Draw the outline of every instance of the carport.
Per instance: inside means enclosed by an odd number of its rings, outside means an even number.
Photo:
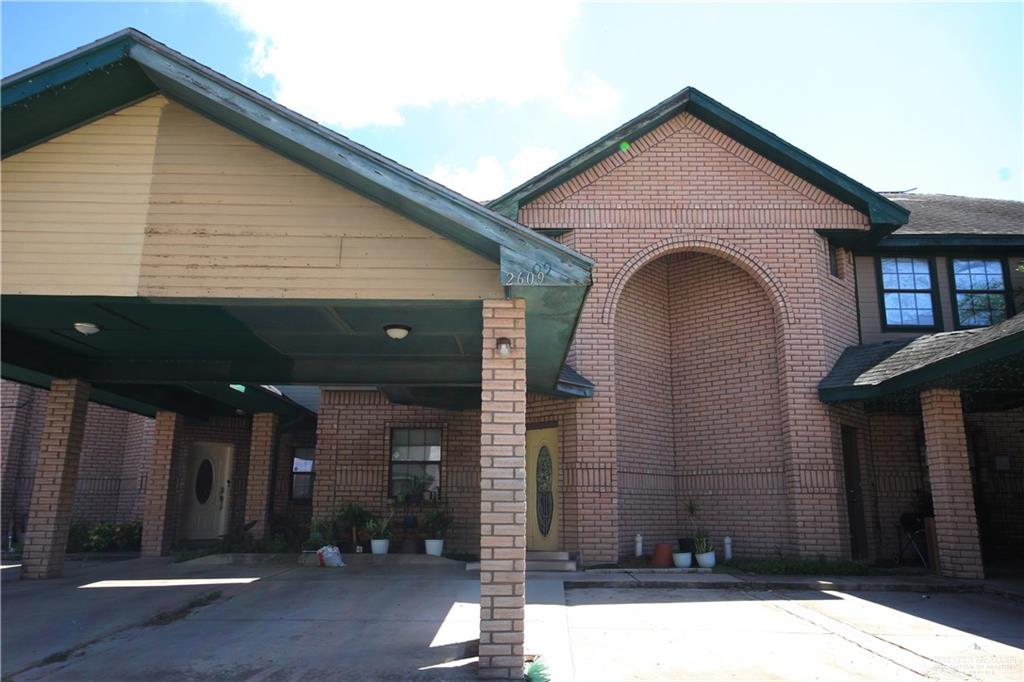
[[[502,677],[521,675],[525,575],[525,392],[557,394],[566,354],[590,281],[591,261],[273,102],[131,29],[9,77],[3,81],[3,376],[50,389],[23,559],[25,578],[60,576],[88,400],[156,416],[156,434],[146,489],[143,553],[152,556],[167,553],[176,515],[171,483],[179,468],[182,415],[253,414],[246,502],[247,517],[264,522],[274,434],[280,419],[303,409],[264,387],[276,384],[377,385],[397,401],[477,407],[481,410],[481,674]]]
[[[915,446],[912,432],[908,441],[923,462],[923,482],[927,485],[933,513],[938,566],[931,567],[944,576],[972,579],[985,578],[986,563],[1024,559],[1024,544],[1018,531],[1024,523],[1024,510],[1018,502],[1021,470],[1019,428],[1014,433],[1012,425],[1024,403],[1024,313],[990,327],[926,335],[912,340],[851,347],[845,351],[818,389],[823,402],[858,406],[869,419],[876,416],[896,416],[918,421],[922,436]],[[872,466],[886,467],[888,457],[898,455],[898,448],[876,443]],[[870,513],[851,504],[850,515]],[[866,476],[865,459],[861,459],[859,477]],[[899,441],[899,432],[893,429],[891,441]],[[848,480],[847,489],[860,485]],[[1007,433],[1018,434],[1005,443]],[[998,433],[990,425],[999,424]]]

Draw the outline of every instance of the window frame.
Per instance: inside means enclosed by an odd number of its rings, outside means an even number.
[[[290,501],[299,502],[311,502],[313,498],[316,473],[315,447],[307,446],[293,446],[291,449],[292,466],[290,467],[289,486],[288,493]],[[294,483],[296,473],[303,475],[308,475],[310,480],[309,497],[296,497]],[[296,458],[301,459],[309,459],[313,464],[313,469],[309,472],[294,472],[294,462]],[[309,458],[303,457],[297,457],[296,452],[300,450],[311,450],[314,456]]]
[[[441,423],[387,423],[385,426],[384,451],[387,474],[385,496],[390,500],[402,503],[406,501],[392,494],[393,472],[393,466],[396,462],[392,460],[391,448],[395,430],[435,430],[440,432],[441,459],[437,461],[424,460],[408,461],[403,463],[428,464],[436,464],[438,468],[437,493],[434,501],[441,501],[443,497],[443,486],[446,455],[448,449],[447,434],[447,424]],[[419,503],[426,503],[425,500]]]
[[[994,322],[989,325],[965,325],[961,323],[957,298],[958,291],[956,284],[954,265],[954,260],[977,260],[998,261],[1002,270],[1003,288],[1002,292],[994,290],[962,290],[976,293],[991,294],[1002,293],[1004,299],[1005,321],[1015,314],[1014,298],[1012,294],[1011,280],[1006,258],[996,256],[973,253],[959,254],[946,256],[947,273],[949,280],[949,293],[953,325],[956,330],[978,329],[998,323]]]
[[[877,295],[880,317],[880,324],[882,332],[901,332],[934,331],[943,329],[943,321],[936,260],[934,256],[929,256],[896,252],[882,252],[874,256]],[[908,292],[923,293],[923,290],[902,290],[886,289],[883,284],[882,260],[888,258],[913,258],[927,261],[929,266],[930,293],[931,297],[933,314],[933,325],[895,325],[888,322],[885,306],[885,292]]]

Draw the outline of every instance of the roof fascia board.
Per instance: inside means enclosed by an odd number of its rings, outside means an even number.
[[[903,249],[920,248],[953,247],[1004,248],[1019,248],[1024,249],[1024,235],[1000,235],[954,234],[914,234],[902,235],[894,234],[887,237],[877,244],[877,249],[881,250],[895,248]]]
[[[135,34],[131,29],[126,29],[67,53],[28,68],[4,78],[0,84],[2,95],[0,99],[4,107],[14,104],[53,87],[58,86],[95,70],[103,68],[126,58]]]
[[[130,47],[130,55],[162,89],[178,91],[178,98],[216,118],[218,110],[225,110],[270,133],[280,143],[290,142],[305,149],[316,170],[341,183],[372,194],[371,198],[496,261],[500,258],[500,248],[508,248],[537,258],[559,272],[558,280],[567,285],[586,286],[590,282],[591,260],[421,176],[295,113],[152,41],[141,37]],[[498,247],[489,251],[480,244],[485,240]],[[416,215],[410,215],[410,206],[419,209]],[[467,237],[467,230],[472,231],[478,238]]]

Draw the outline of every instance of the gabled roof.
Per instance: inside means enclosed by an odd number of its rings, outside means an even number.
[[[694,88],[687,87],[564,160],[488,204],[492,208],[510,217],[515,217],[519,207],[568,180],[617,152],[622,142],[635,140],[683,112],[687,112],[806,181],[867,215],[872,225],[889,231],[907,222],[908,213],[905,208],[809,155]]]
[[[909,222],[879,242],[879,248],[935,246],[1015,246],[1024,247],[1024,202],[937,194],[899,193],[886,193],[887,196],[911,212]]]
[[[1024,392],[1024,312],[1000,323],[984,328],[925,335],[909,341],[899,341],[850,347],[846,349],[827,376],[819,384],[819,397],[826,402],[872,399],[903,392],[938,386],[944,386],[977,390],[1010,390]]]
[[[133,29],[126,29],[2,80],[0,145],[5,158],[159,93],[421,225],[499,264],[503,283],[521,281],[513,275],[544,271],[543,285],[507,285],[508,296],[527,300],[527,342],[533,350],[526,359],[530,390],[557,393],[559,377],[591,280],[592,260],[317,123],[294,112]]]
[[[159,92],[186,105],[289,158],[316,171],[497,262],[511,261],[507,270],[520,270],[516,263],[540,261],[552,265],[547,283],[589,286],[591,260],[287,108],[177,52],[130,27],[2,80],[2,153],[4,157],[40,143]]]

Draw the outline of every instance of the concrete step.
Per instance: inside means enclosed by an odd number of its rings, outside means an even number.
[[[526,563],[526,570],[529,572],[545,571],[576,572],[576,563],[572,560],[552,560],[528,559]]]
[[[565,551],[543,551],[527,550],[526,555],[527,560],[558,561],[569,561],[570,557],[569,553]]]

